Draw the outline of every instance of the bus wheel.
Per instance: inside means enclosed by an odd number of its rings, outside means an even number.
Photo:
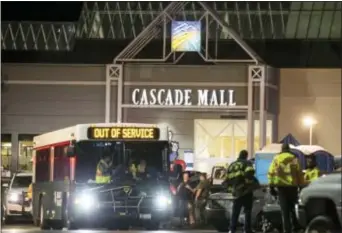
[[[49,220],[45,219],[45,213],[43,204],[41,202],[40,207],[40,227],[43,231],[44,230],[50,229],[50,227],[48,223],[48,221]]]
[[[78,228],[77,224],[76,223],[69,220],[67,222],[67,229],[70,230],[77,230]]]
[[[53,230],[62,230],[64,226],[63,221],[64,220],[52,220],[54,221],[50,222],[50,225]]]

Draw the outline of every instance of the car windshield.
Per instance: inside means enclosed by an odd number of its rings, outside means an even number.
[[[82,183],[95,181],[96,170],[98,162],[102,159],[104,154],[111,156],[113,172],[124,169],[128,169],[129,165],[133,163],[137,165],[141,163],[146,164],[146,168],[154,174],[163,173],[167,171],[169,166],[167,153],[168,143],[163,141],[153,142],[130,142],[86,141],[81,141],[76,146],[76,152],[77,156],[76,160],[75,179],[78,183]]]
[[[12,184],[12,188],[25,188],[29,186],[31,184],[32,180],[32,176],[16,176],[14,179]]]

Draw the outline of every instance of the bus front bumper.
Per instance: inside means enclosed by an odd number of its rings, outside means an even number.
[[[115,221],[119,221],[128,222],[132,226],[137,225],[141,225],[145,222],[154,221],[162,222],[168,220],[172,214],[171,209],[140,209],[138,212],[138,208],[114,208],[110,206],[105,207],[105,206],[95,208],[85,209],[79,208],[74,208],[72,212],[71,216],[69,216],[69,220],[83,226],[92,225],[92,226],[97,225],[105,226]]]

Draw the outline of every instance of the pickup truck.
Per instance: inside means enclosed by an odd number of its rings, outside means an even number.
[[[312,182],[300,192],[298,203],[296,206],[296,215],[300,225],[304,228],[306,228],[306,232],[341,232],[342,220],[342,212],[341,189],[341,183],[342,175],[341,171],[335,173],[323,176]]]
[[[5,222],[10,222],[18,218],[26,217],[31,218],[31,206],[27,196],[27,192],[28,188],[32,181],[32,173],[24,172],[19,173],[15,173],[12,178],[9,184],[5,186],[3,206]]]

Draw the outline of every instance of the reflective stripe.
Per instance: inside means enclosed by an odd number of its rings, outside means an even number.
[[[300,169],[299,164],[297,159],[293,154],[289,153],[282,153],[277,155],[276,155],[271,164],[268,174],[269,183],[272,185],[278,185],[282,186],[297,185],[301,182],[298,175],[300,171]]]
[[[109,176],[96,176],[96,181],[95,179],[96,183],[109,183],[111,179],[111,177]]]
[[[320,176],[320,170],[317,168],[312,168],[314,169],[307,170],[304,176],[304,178],[306,182],[310,182],[316,179]]]

